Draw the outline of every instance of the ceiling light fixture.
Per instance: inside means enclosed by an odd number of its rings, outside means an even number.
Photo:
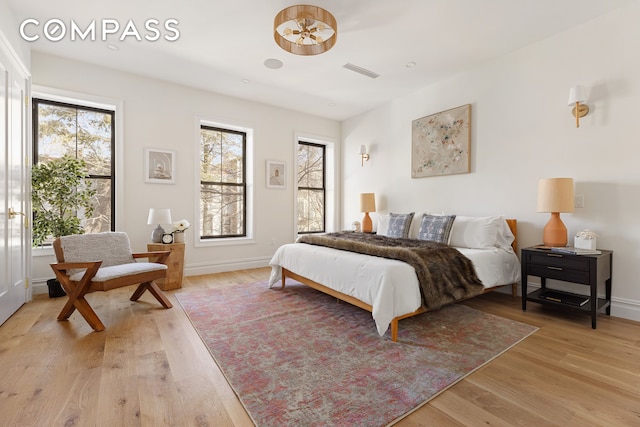
[[[331,13],[319,7],[310,5],[294,5],[281,10],[274,19],[274,39],[279,46],[288,52],[299,55],[316,55],[326,52],[335,45],[337,38],[337,22]]]

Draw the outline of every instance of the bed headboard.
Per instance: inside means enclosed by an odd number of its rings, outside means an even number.
[[[506,219],[506,221],[511,231],[514,236],[514,241],[512,242],[512,246],[513,250],[517,253],[517,220],[515,219]]]

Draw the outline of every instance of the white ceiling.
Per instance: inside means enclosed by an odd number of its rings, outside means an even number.
[[[489,60],[582,23],[634,0],[333,0],[301,2],[273,0],[114,0],[97,2],[84,0],[6,0],[19,22],[29,18],[38,19],[40,26],[26,26],[28,35],[41,35],[40,39],[32,43],[32,50],[88,62],[232,96],[306,112],[331,119],[342,120],[374,108],[393,98],[412,92],[481,62]],[[273,41],[273,19],[280,10],[294,4],[314,4],[330,11],[338,21],[338,40],[332,50],[318,56],[298,56],[285,52]],[[83,30],[93,20],[116,19],[122,30],[105,41],[71,40],[67,37],[55,43],[42,36],[44,24],[52,18],[59,18],[69,29],[72,20]],[[132,19],[142,37],[150,34],[143,26],[150,17],[163,22],[169,18],[177,19],[180,36],[177,41],[138,41],[132,36],[121,42],[120,36],[128,21]],[[373,79],[342,68],[348,62],[380,74],[379,78]],[[269,57],[283,61],[283,68],[273,70],[263,66]],[[119,46],[117,51],[107,49],[107,43]],[[410,62],[416,63],[411,69],[405,65]]]

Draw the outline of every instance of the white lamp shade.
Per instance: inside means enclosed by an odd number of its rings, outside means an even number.
[[[171,216],[170,209],[166,208],[150,208],[149,211],[148,221],[147,223],[148,225],[159,224],[171,224],[172,222]]]
[[[546,178],[539,181],[538,189],[537,212],[556,212],[560,213],[567,212],[574,212],[575,204],[573,178]]]
[[[585,90],[583,86],[578,85],[571,88],[569,94],[568,105],[575,105],[576,102],[581,103],[586,103],[587,99]]]
[[[375,201],[375,194],[373,193],[364,193],[360,194],[360,211],[363,212],[376,212]]]

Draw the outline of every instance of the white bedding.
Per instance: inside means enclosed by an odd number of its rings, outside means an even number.
[[[413,312],[421,306],[421,299],[418,280],[413,267],[401,261],[371,256],[319,246],[300,243],[282,245],[276,252],[269,263],[272,268],[268,287],[280,284],[282,267],[323,285],[356,298],[372,306],[372,315],[379,334],[384,335],[392,319],[399,316]],[[486,288],[510,284],[520,281],[520,264],[514,252],[509,248],[474,249],[456,248],[473,262],[478,276]]]

